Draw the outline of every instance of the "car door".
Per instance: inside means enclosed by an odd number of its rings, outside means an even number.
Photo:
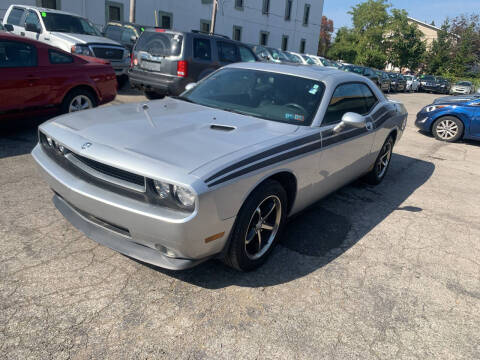
[[[0,103],[0,113],[23,109],[35,106],[35,99],[39,93],[37,78],[38,64],[38,53],[37,49],[34,45],[20,41],[0,40],[0,66],[2,77],[0,84],[0,97],[2,100]]]
[[[24,31],[23,26],[24,21],[25,17],[25,9],[20,7],[13,7],[9,13],[4,23],[12,25],[14,29],[13,32],[14,34],[19,35]]]
[[[322,196],[342,186],[366,172],[373,163],[371,152],[374,140],[374,131],[371,116],[372,112],[379,103],[377,98],[367,84],[360,82],[340,84],[335,90],[328,107],[321,125],[323,155],[319,170],[321,187],[320,191]],[[365,116],[367,126],[362,129],[346,127],[335,133],[334,128],[341,122],[343,115],[349,112],[357,113]]]

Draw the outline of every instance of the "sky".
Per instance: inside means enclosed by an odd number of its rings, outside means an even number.
[[[434,21],[437,26],[442,24],[444,20],[448,17],[452,18],[462,14],[480,13],[480,0],[390,0],[389,2],[396,8],[405,9],[412,18],[429,23]],[[351,15],[348,14],[352,6],[362,2],[362,0],[324,0],[324,12],[323,14],[334,21],[335,33],[341,26],[351,26]]]

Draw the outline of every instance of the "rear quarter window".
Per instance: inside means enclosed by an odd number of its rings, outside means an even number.
[[[177,56],[181,54],[183,43],[183,36],[179,34],[167,33],[160,33],[148,31],[142,33],[142,34],[137,42],[135,49],[137,51],[144,51],[149,53],[153,56]]]
[[[49,60],[51,64],[70,64],[74,62],[74,60],[72,56],[53,50],[49,50],[48,55],[49,53]]]

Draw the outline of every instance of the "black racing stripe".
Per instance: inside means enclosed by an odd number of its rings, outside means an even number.
[[[362,129],[356,129],[352,131],[340,133],[339,135],[334,136],[327,138],[323,140],[323,146],[326,147],[351,138],[361,135],[368,132],[369,131],[365,128],[360,128]]]
[[[243,175],[257,170],[274,164],[303,154],[317,150],[322,148],[322,143],[321,141],[308,145],[299,149],[294,150],[290,152],[282,154],[259,163],[248,167],[231,174],[208,185],[208,187],[212,187]]]
[[[377,121],[374,123],[376,128],[380,127],[380,126],[393,116],[393,111],[389,111]]]
[[[316,140],[320,140],[320,133],[316,133],[316,134],[284,144],[263,152],[247,158],[224,169],[218,172],[211,176],[204,181],[207,183],[219,177],[237,169],[245,166],[251,163],[276,154],[280,152],[283,152],[292,148],[304,145]]]
[[[365,133],[368,132],[366,128],[362,128],[340,134],[312,144],[306,146],[280,155],[266,160],[238,171],[216,181],[208,185],[209,188],[240,176],[277,163],[288,159],[332,145],[350,138],[356,137]],[[326,133],[331,130],[328,130],[323,133]]]
[[[388,110],[387,106],[382,106],[376,113],[372,115],[372,119],[375,121],[382,117]]]

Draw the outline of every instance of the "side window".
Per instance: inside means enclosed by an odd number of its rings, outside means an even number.
[[[20,8],[13,8],[11,11],[7,20],[7,24],[15,25],[19,26],[23,15],[24,14],[24,10]]]
[[[123,30],[121,36],[121,42],[126,43],[130,43],[131,41],[131,39],[134,35],[136,38],[136,35],[134,31],[132,29],[128,28],[123,28]]]
[[[37,51],[35,46],[26,43],[10,41],[0,41],[0,68],[7,68],[30,67],[37,66]]]
[[[73,57],[67,54],[62,53],[54,50],[49,50],[49,60],[51,64],[69,64],[74,62]]]
[[[194,58],[201,60],[211,60],[211,43],[209,39],[198,38],[194,38],[193,42],[194,52]]]
[[[352,112],[364,115],[368,113],[378,100],[371,91],[365,84],[357,83],[350,83],[338,86],[333,95],[325,115],[322,125],[324,126],[339,123],[345,113]]]
[[[256,62],[256,59],[251,50],[246,47],[242,46],[238,46],[239,50],[240,58],[242,62]]]
[[[112,25],[109,26],[108,25],[105,31],[105,36],[111,39],[116,41],[120,41],[122,36],[122,28],[118,26]]]
[[[41,29],[40,21],[36,13],[29,11],[27,14],[25,21],[25,27],[27,24],[31,24],[34,25],[37,29]]]
[[[219,61],[222,62],[232,63],[240,61],[239,60],[237,54],[237,49],[236,45],[231,43],[218,41],[217,44]]]

